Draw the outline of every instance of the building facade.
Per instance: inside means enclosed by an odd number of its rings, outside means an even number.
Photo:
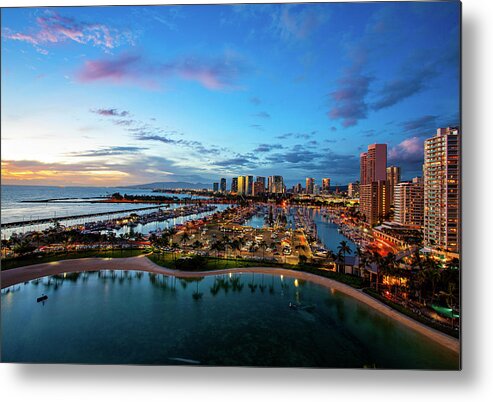
[[[313,178],[306,178],[306,182],[305,191],[306,194],[312,194],[314,193],[314,189],[315,179]]]
[[[382,220],[388,213],[390,208],[389,189],[386,170],[387,158],[387,144],[370,144],[366,153],[360,154],[360,212],[366,222],[372,226]]]
[[[256,181],[255,182],[253,185],[253,196],[257,196],[261,195],[265,193],[265,187],[262,182]]]
[[[400,167],[396,166],[389,166],[386,171],[387,173],[387,177],[386,179],[389,183],[389,190],[390,204],[395,206],[394,201],[394,193],[395,187],[401,180],[401,172]]]
[[[219,190],[219,184],[218,182],[214,182],[213,185],[213,190],[214,192],[218,192]]]
[[[348,197],[352,198],[356,198],[359,197],[360,188],[360,184],[358,180],[357,182],[351,183],[348,184]]]
[[[246,176],[240,176],[238,177],[237,194],[246,194]]]
[[[390,207],[388,185],[388,181],[372,181],[371,184],[367,184],[360,186],[360,214],[368,224],[372,226],[384,220],[389,211]]]
[[[437,135],[424,141],[424,164],[423,168],[424,188],[424,221],[423,236],[425,246],[455,253],[460,253],[461,233],[461,187],[460,156],[460,131],[458,127],[437,128]]]
[[[284,193],[284,186],[283,177],[281,176],[269,176],[268,179],[268,192],[271,193],[280,194]]]
[[[330,191],[330,178],[323,178],[322,181],[322,191],[324,194],[328,194]]]
[[[233,177],[231,183],[231,192],[233,193],[237,193],[238,191],[238,177]]]
[[[394,187],[394,221],[401,225],[411,226],[413,227],[422,228],[424,221],[424,191],[423,178],[417,177],[410,182],[401,182]]]
[[[225,193],[227,189],[227,185],[226,178],[221,178],[220,181],[220,191],[224,193]]]

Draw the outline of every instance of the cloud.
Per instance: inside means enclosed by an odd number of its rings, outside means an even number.
[[[259,117],[265,119],[270,119],[271,117],[272,116],[268,113],[264,111],[254,114],[255,117]]]
[[[215,147],[207,147],[199,141],[179,139],[175,139],[165,136],[148,132],[143,130],[135,132],[135,139],[142,141],[155,141],[167,144],[185,147],[190,149],[202,155],[206,155],[211,154],[216,155],[220,153],[219,148]]]
[[[119,162],[114,160],[109,161],[107,157],[96,158],[82,161],[84,162],[49,163],[33,160],[8,160],[2,161],[2,183],[16,184],[65,185],[69,183],[73,185],[117,186],[152,182],[157,181],[172,181],[195,177],[195,174],[200,172],[201,168],[179,166],[174,162],[166,158],[141,154],[129,155]]]
[[[202,86],[211,90],[237,90],[242,88],[237,83],[239,77],[245,73],[249,68],[246,62],[238,56],[231,53],[213,59],[191,56],[166,62],[148,62],[138,55],[122,54],[117,57],[109,59],[91,60],[86,61],[84,65],[76,74],[76,79],[83,83],[99,81],[119,85],[134,85],[150,89],[159,89],[158,81],[174,78],[179,78],[183,80],[197,82]]]
[[[437,72],[434,68],[428,67],[411,73],[406,76],[392,80],[384,84],[378,93],[379,99],[372,104],[372,108],[377,111],[386,108],[390,107],[422,91],[426,88],[429,81],[437,76]]]
[[[425,131],[429,133],[430,128],[436,128],[436,121],[438,116],[432,115],[426,115],[421,117],[403,122],[400,124],[406,132],[415,131],[422,131],[426,135]]]
[[[237,158],[232,158],[220,161],[213,162],[215,163],[213,164],[217,166],[230,167],[246,167],[255,166],[250,158],[242,157],[235,157]]]
[[[362,73],[361,67],[357,66],[347,69],[343,76],[338,81],[338,88],[329,95],[332,100],[332,106],[327,115],[332,119],[342,119],[342,123],[343,127],[348,127],[356,125],[358,121],[367,117],[368,110],[368,106],[365,99],[369,91],[369,86],[372,78]]]
[[[81,44],[89,44],[106,49],[112,49],[124,42],[133,42],[128,32],[122,33],[104,24],[94,23],[88,23],[75,20],[74,18],[64,17],[52,10],[46,10],[41,17],[36,18],[36,26],[37,30],[31,33],[12,32],[11,30],[5,28],[3,36],[8,39],[30,43],[43,53],[47,51],[39,47],[43,45],[71,41]]]
[[[98,114],[102,116],[120,117],[124,117],[129,115],[129,111],[120,111],[116,109],[112,108],[106,109],[99,108],[101,109],[91,109],[90,111],[93,113]]]
[[[255,105],[259,105],[261,104],[261,100],[257,97],[253,97],[249,99],[251,103]]]
[[[260,153],[265,153],[269,152],[273,150],[281,149],[285,148],[280,144],[260,144],[258,147],[253,150],[253,152]]]
[[[310,131],[312,132],[302,133],[292,133],[294,132],[286,133],[282,134],[278,136],[276,136],[276,138],[281,139],[295,138],[298,139],[308,139],[310,138],[318,132],[316,131]]]
[[[416,136],[405,139],[395,147],[390,148],[388,156],[390,161],[397,163],[401,162],[414,163],[422,162],[424,157],[424,152],[423,147],[424,143],[423,139]]]
[[[262,131],[263,131],[263,126],[258,124],[252,124],[250,125],[249,126],[249,127]]]
[[[273,24],[272,28],[274,33],[278,34],[283,40],[302,40],[307,38],[328,19],[327,7],[317,7],[313,4],[308,7],[304,5],[285,4],[278,8],[279,12],[277,13],[273,13]]]
[[[83,151],[71,152],[66,155],[77,157],[93,157],[112,156],[123,155],[136,154],[148,149],[144,147],[126,146],[110,146],[112,147],[107,147],[94,150]]]
[[[117,85],[126,84],[130,84],[140,86],[149,89],[157,89],[157,84],[154,80],[146,78],[150,72],[147,66],[143,64],[140,56],[124,54],[116,58],[103,60],[89,60],[85,62],[83,68],[76,73],[76,80],[82,83],[89,83],[97,81],[102,81]]]

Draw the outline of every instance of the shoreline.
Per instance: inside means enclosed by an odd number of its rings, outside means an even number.
[[[11,269],[1,272],[1,289],[39,278],[63,273],[108,270],[131,270],[148,272],[184,278],[209,276],[232,273],[257,273],[283,275],[287,277],[309,281],[325,287],[339,291],[364,303],[372,308],[410,328],[456,353],[460,355],[460,344],[459,340],[414,320],[366,294],[361,290],[356,289],[335,280],[309,273],[282,268],[262,267],[234,268],[209,271],[198,271],[194,272],[173,270],[159,266],[146,257],[145,255],[135,257],[121,258],[87,258],[56,261]]]

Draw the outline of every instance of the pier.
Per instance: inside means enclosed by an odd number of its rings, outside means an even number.
[[[6,229],[23,227],[28,226],[33,226],[41,224],[46,224],[58,222],[68,220],[72,220],[86,218],[119,214],[126,213],[130,214],[134,212],[155,209],[164,207],[165,204],[161,205],[151,206],[125,210],[111,211],[95,213],[84,214],[65,216],[26,220],[14,222],[4,223],[1,224],[2,229]]]

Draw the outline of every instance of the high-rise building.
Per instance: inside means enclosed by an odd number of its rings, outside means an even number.
[[[382,221],[389,211],[389,201],[388,182],[379,180],[360,186],[360,213],[368,224],[374,225],[380,221]]]
[[[262,176],[257,176],[256,178],[256,182],[259,182],[263,185],[264,191],[266,187],[266,178]]]
[[[414,226],[422,228],[424,219],[424,193],[423,178],[417,177],[410,182],[399,182],[394,188],[394,221],[402,225]]]
[[[233,193],[237,193],[238,191],[238,177],[233,177],[231,183],[231,192]]]
[[[265,187],[263,183],[258,181],[255,181],[253,184],[253,191],[252,195],[254,196],[258,196],[264,194],[265,192]]]
[[[268,179],[268,192],[271,193],[284,193],[284,186],[283,177],[281,176],[269,176]]]
[[[218,182],[214,182],[213,185],[213,190],[214,192],[218,192],[219,190],[219,184]]]
[[[301,184],[302,183],[297,183],[294,187],[294,193],[297,194],[301,194],[303,192],[303,188]]]
[[[313,178],[306,178],[306,182],[305,193],[308,194],[313,194],[314,192],[314,183],[315,179]]]
[[[321,191],[321,189],[319,185],[318,184],[314,184],[313,194],[318,195],[320,195]]]
[[[220,191],[224,193],[225,193],[227,189],[227,185],[226,178],[221,178],[220,181]]]
[[[237,194],[246,194],[246,176],[239,176],[238,179],[238,185]]]
[[[369,184],[374,181],[383,181],[387,180],[386,170],[387,156],[387,144],[373,144],[368,146],[368,150],[360,155],[360,185]]]
[[[360,212],[364,217],[368,224],[373,225],[380,221],[388,214],[390,205],[389,198],[389,187],[386,180],[387,144],[373,144],[368,146],[368,151],[360,155],[360,176],[361,180],[360,187]]]
[[[425,246],[435,249],[440,249],[456,253],[460,251],[461,235],[461,204],[460,139],[460,131],[458,127],[437,128],[437,135],[424,141],[424,164],[423,168],[424,180],[424,222],[423,233]]]
[[[400,167],[396,166],[389,166],[386,171],[387,175],[387,180],[389,183],[389,192],[390,204],[395,206],[394,201],[394,191],[395,187],[401,180],[401,174]]]
[[[322,181],[322,191],[324,194],[328,194],[330,191],[330,178],[323,178]]]
[[[253,176],[245,176],[245,193],[248,195],[252,195],[253,193],[253,185],[254,181]]]
[[[355,198],[359,196],[360,189],[360,185],[359,181],[356,181],[356,182],[348,184],[348,197],[353,198]]]

